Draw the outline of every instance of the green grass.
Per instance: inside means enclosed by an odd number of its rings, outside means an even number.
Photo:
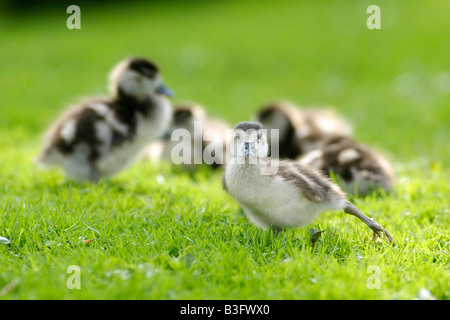
[[[65,25],[65,8],[25,15],[0,14],[0,97],[0,236],[8,238],[11,244],[0,244],[0,299],[413,299],[421,288],[427,288],[437,299],[450,299],[450,185],[450,124],[449,2],[435,0],[432,5],[421,1],[378,1],[382,14],[382,30],[368,30],[365,24],[368,1],[319,1],[303,3],[299,1],[229,1],[225,2],[202,2],[192,5],[175,2],[139,5],[98,7],[82,6],[82,30],[68,31]],[[41,136],[47,126],[67,105],[86,95],[105,94],[106,73],[118,61],[134,53],[149,57],[160,63],[167,84],[177,93],[176,101],[188,99],[203,103],[212,115],[234,122],[247,119],[260,104],[271,99],[286,98],[303,105],[332,105],[353,122],[357,139],[385,151],[395,166],[398,178],[394,194],[352,199],[363,212],[373,217],[392,233],[397,243],[396,248],[372,243],[370,230],[359,220],[340,212],[327,212],[307,228],[286,231],[274,236],[249,224],[234,201],[221,188],[221,173],[203,168],[193,175],[162,165],[139,162],[118,176],[95,185],[74,183],[65,179],[58,170],[41,171],[31,162],[42,146]],[[68,290],[66,284],[70,264],[81,268],[81,289]],[[368,289],[368,266],[380,267],[381,289]],[[310,227],[326,231],[314,248],[309,239]]]

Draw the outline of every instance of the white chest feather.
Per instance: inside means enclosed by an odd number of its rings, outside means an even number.
[[[327,209],[324,205],[313,202],[304,197],[300,189],[292,183],[285,180],[277,175],[260,175],[256,170],[258,169],[235,164],[231,161],[227,166],[225,174],[225,182],[229,193],[242,207],[248,219],[258,226],[267,229],[270,225],[283,228],[295,228],[305,226],[314,220],[322,211]]]

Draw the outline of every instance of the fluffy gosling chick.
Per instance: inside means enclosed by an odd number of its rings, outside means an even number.
[[[353,131],[351,126],[346,120],[339,116],[332,109],[301,109],[290,102],[286,101],[279,101],[265,104],[256,115],[254,119],[268,129],[279,129],[279,140],[278,144],[279,152],[279,158],[295,159],[299,156],[320,148],[325,140],[337,136],[351,136]],[[276,142],[271,139],[269,131],[268,134],[269,141]]]
[[[95,183],[100,178],[110,176],[125,168],[151,140],[161,135],[167,128],[171,120],[171,106],[166,96],[173,96],[172,92],[165,86],[158,68],[154,63],[142,58],[129,58],[118,64],[112,71],[110,75],[110,85],[111,97],[88,99],[66,111],[52,126],[47,134],[47,145],[37,160],[42,166],[60,166],[67,176],[76,180],[89,180]]]
[[[350,138],[342,137],[339,137],[328,140],[321,149],[309,152],[298,160],[300,163],[314,167],[329,175],[332,172],[337,175],[348,192],[363,195],[367,194],[380,188],[388,192],[392,191],[394,180],[394,172],[392,167],[388,161],[378,153],[370,148],[357,142]]]
[[[174,148],[183,142],[183,150],[189,150],[190,156],[190,164],[183,164],[183,168],[190,170],[195,169],[197,165],[194,162],[195,154],[201,160],[205,152],[205,157],[202,162],[205,162],[213,168],[218,168],[226,161],[227,155],[227,148],[230,138],[229,130],[230,126],[223,121],[209,118],[206,113],[205,108],[198,104],[190,102],[182,102],[174,106],[172,123],[162,139],[149,147],[145,157],[150,158],[160,158],[168,161],[175,160],[173,157],[177,157],[177,153],[173,154]],[[180,142],[171,140],[173,132],[178,129],[185,129],[189,134],[191,139]],[[208,160],[209,153],[211,156]]]
[[[328,210],[342,210],[346,213],[356,216],[369,226],[374,232],[374,236],[384,233],[391,244],[393,239],[389,232],[373,220],[364,215],[350,202],[346,199],[345,195],[338,186],[319,172],[314,169],[289,160],[278,160],[272,161],[267,158],[268,152],[268,145],[265,131],[260,123],[254,122],[240,122],[235,127],[233,138],[232,159],[227,165],[223,177],[223,187],[241,206],[248,220],[265,230],[271,226],[277,231],[283,228],[296,228],[304,226],[310,223],[322,212]],[[278,164],[278,171],[274,174],[262,174],[264,170],[274,165]]]

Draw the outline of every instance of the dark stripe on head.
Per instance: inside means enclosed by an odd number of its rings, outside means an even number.
[[[240,129],[244,131],[246,131],[250,129],[257,130],[259,130],[263,128],[262,124],[258,122],[240,122],[236,124],[235,129]]]
[[[129,63],[129,69],[133,70],[149,78],[154,79],[159,71],[157,65],[152,62],[143,58],[135,57],[137,58],[132,58]]]
[[[276,112],[280,112],[280,110],[275,107],[271,106],[269,107],[267,107],[260,111],[257,116],[259,121],[263,122],[272,117],[275,113]]]
[[[186,106],[180,106],[176,108],[175,107],[173,114],[173,122],[178,125],[184,124],[185,123],[187,119],[191,118],[193,115],[192,110],[190,107]]]

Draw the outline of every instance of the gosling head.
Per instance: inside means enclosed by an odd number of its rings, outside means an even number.
[[[288,158],[295,159],[301,152],[300,147],[296,142],[296,138],[295,133],[298,127],[302,127],[304,120],[300,109],[291,102],[281,100],[279,101],[271,102],[264,105],[256,115],[255,120],[261,123],[268,131],[268,140],[273,150],[278,150],[278,154],[276,156],[280,158]],[[272,130],[274,129],[278,131],[278,136],[276,137],[272,135]]]
[[[290,138],[294,130],[295,132],[294,123],[295,121],[293,113],[294,113],[294,107],[287,102],[275,102],[264,105],[256,116],[255,120],[260,122],[265,128],[270,129],[275,129],[279,130],[279,137],[280,141],[284,141]]]
[[[154,96],[163,95],[171,97],[175,94],[164,84],[159,70],[155,63],[152,62],[143,58],[133,57],[120,62],[112,71],[110,75],[110,91],[115,96],[126,96],[134,98],[138,100],[142,100],[149,96]]]
[[[173,132],[178,129],[184,129],[188,130],[192,134],[196,134],[195,127],[196,121],[204,121],[206,117],[205,109],[201,106],[193,103],[188,102],[184,102],[178,104],[174,106],[171,125],[162,137],[163,140],[170,140]]]
[[[206,117],[204,108],[199,105],[191,103],[182,103],[175,106],[173,113],[173,126],[179,128],[184,128],[190,131],[194,130],[195,121],[203,121]]]
[[[256,160],[260,158],[264,158],[268,156],[269,149],[267,141],[267,136],[266,131],[260,123],[256,122],[239,122],[235,127],[233,135],[233,143],[231,151],[233,157],[246,160],[251,159]]]

